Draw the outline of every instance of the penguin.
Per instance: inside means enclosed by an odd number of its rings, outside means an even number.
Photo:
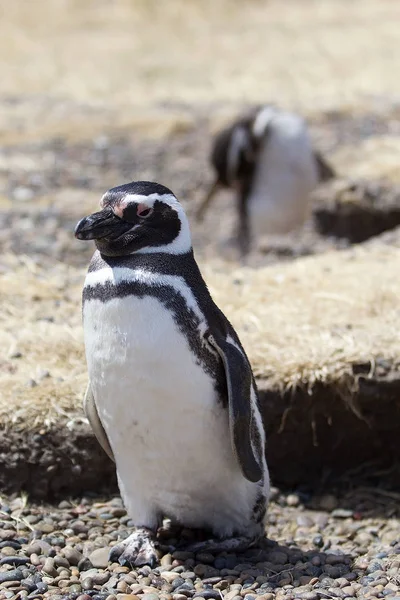
[[[256,384],[248,358],[236,332],[221,310],[214,303],[194,257],[188,220],[181,204],[169,189],[158,183],[137,181],[109,189],[100,200],[100,211],[83,218],[76,226],[75,235],[79,240],[94,240],[97,248],[90,263],[83,289],[83,328],[89,379],[84,405],[87,417],[102,447],[115,462],[120,493],[135,528],[130,536],[112,548],[109,560],[132,566],[157,564],[156,532],[164,516],[187,527],[211,531],[211,538],[190,547],[193,552],[207,548],[211,551],[239,550],[257,542],[264,535],[266,510],[270,486],[265,451],[265,434]]]
[[[202,220],[217,191],[222,188],[233,188],[236,192],[236,200],[239,226],[237,235],[240,249],[243,255],[249,253],[251,240],[267,234],[285,234],[301,226],[309,215],[311,193],[319,182],[326,181],[336,176],[334,171],[321,154],[313,149],[304,119],[296,114],[278,109],[271,105],[266,105],[252,110],[246,114],[237,118],[235,122],[217,134],[213,143],[210,160],[216,174],[214,181],[198,209],[196,215],[198,221]]]

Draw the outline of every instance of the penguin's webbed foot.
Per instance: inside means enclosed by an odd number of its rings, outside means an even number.
[[[153,568],[159,560],[154,543],[155,533],[146,528],[142,527],[137,529],[123,541],[113,547],[110,552],[109,557],[110,562],[118,562],[122,566],[136,567],[146,565],[148,565]]]

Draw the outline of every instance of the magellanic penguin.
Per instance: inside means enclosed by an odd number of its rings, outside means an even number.
[[[311,193],[320,181],[325,181],[335,176],[334,172],[321,155],[313,149],[305,121],[299,115],[267,105],[253,110],[238,119],[232,124],[218,133],[213,144],[210,160],[216,174],[215,180],[197,212],[198,221],[202,219],[217,191],[223,187],[236,189],[237,198],[237,208],[239,220],[238,235],[239,244],[243,255],[249,251],[251,241],[265,234],[284,234],[301,226],[309,215]]]
[[[248,545],[262,536],[269,489],[269,476],[265,456],[265,437],[256,385],[250,364],[236,332],[212,299],[194,257],[188,220],[182,207],[170,189],[156,183],[138,181],[112,188],[102,197],[100,211],[84,218],[77,225],[75,234],[78,239],[95,241],[97,248],[89,267],[83,290],[83,317],[85,346],[90,382],[85,401],[87,416],[102,446],[115,461],[120,491],[129,515],[136,527],[135,532],[112,549],[110,558],[129,565],[155,564],[157,558],[154,545],[156,531],[164,515],[188,527],[210,529],[214,538],[197,545],[196,549],[233,550]]]

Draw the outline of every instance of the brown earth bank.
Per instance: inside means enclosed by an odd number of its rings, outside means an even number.
[[[306,389],[282,394],[268,389],[261,383],[260,394],[267,433],[267,457],[273,483],[284,488],[293,488],[315,493],[334,487],[346,487],[364,483],[386,489],[399,487],[400,483],[400,447],[398,441],[398,424],[400,420],[400,370],[391,368],[387,361],[383,361],[371,378],[370,372],[373,365],[355,365],[352,386],[357,388],[350,397],[341,394],[336,381],[334,386],[318,384],[310,394]],[[11,428],[0,430],[0,489],[8,493],[24,490],[33,498],[49,499],[90,493],[117,492],[114,464],[101,449],[88,426],[81,424],[69,428],[66,423],[57,422],[48,431]]]

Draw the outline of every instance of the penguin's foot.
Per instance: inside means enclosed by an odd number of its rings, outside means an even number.
[[[223,539],[211,539],[187,545],[185,545],[185,550],[196,553],[203,552],[208,552],[215,553],[235,551],[236,552],[241,552],[245,551],[249,548],[255,546],[259,542],[260,538],[250,538],[243,536],[235,537]]]
[[[131,567],[147,565],[154,567],[158,562],[158,556],[156,552],[154,543],[155,533],[147,528],[142,527],[137,529],[128,537],[122,542],[114,546],[111,550],[109,556],[110,562],[119,562],[121,566],[127,566]]]

